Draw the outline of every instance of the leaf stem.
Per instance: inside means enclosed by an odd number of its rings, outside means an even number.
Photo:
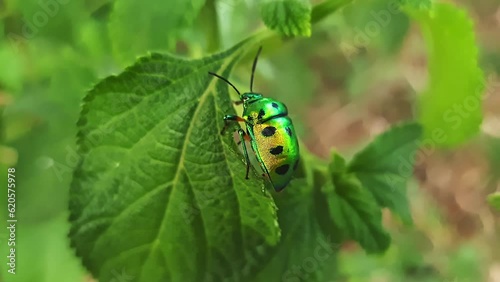
[[[354,0],[327,0],[323,2],[314,6],[313,7],[311,14],[311,24],[313,25],[317,23],[322,20],[329,15],[337,11],[337,10],[353,1]]]
[[[209,53],[215,52],[219,50],[220,44],[220,36],[218,18],[215,0],[207,0],[201,11],[201,21],[202,29],[205,34],[206,40],[206,48]]]

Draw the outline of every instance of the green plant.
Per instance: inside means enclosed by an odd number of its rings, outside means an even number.
[[[337,245],[347,240],[356,240],[368,253],[383,253],[390,246],[390,236],[382,227],[381,208],[388,207],[406,223],[411,223],[406,194],[406,181],[410,177],[421,134],[421,127],[417,122],[397,126],[380,136],[348,162],[335,152],[327,165],[304,152],[298,176],[281,197],[261,192],[262,180],[255,171],[249,180],[244,179],[244,165],[232,137],[219,135],[224,114],[233,112],[227,87],[206,73],[210,70],[227,77],[238,60],[261,43],[283,35],[310,35],[310,26],[350,1],[327,1],[312,8],[311,17],[300,1],[270,1],[261,7],[264,22],[278,34],[267,30],[254,35],[223,52],[196,60],[186,60],[155,53],[142,58],[119,75],[104,79],[86,96],[79,122],[78,142],[82,159],[74,174],[70,205],[72,226],[70,236],[74,247],[91,273],[101,280],[113,279],[112,269],[124,268],[139,281],[218,281],[252,279],[263,281],[298,281],[302,279],[323,281],[332,275],[332,264],[310,263],[315,271],[310,271],[304,266],[297,271],[287,272],[291,266],[303,264],[319,241],[327,238]],[[440,40],[431,47],[431,81],[438,80],[441,86],[431,85],[429,91],[439,92],[457,87],[453,78],[437,67],[456,59],[432,48],[445,48],[459,37],[439,35],[440,25],[433,25],[433,21],[456,21],[452,28],[470,33],[467,19],[452,6],[445,4],[417,8],[408,3],[404,9]],[[424,131],[433,130],[435,118],[427,119],[427,113],[436,111],[422,99],[421,105]],[[474,53],[470,51],[465,69],[478,74]],[[477,80],[477,76],[462,71],[464,83]],[[452,144],[464,141],[470,134],[454,137],[446,143]],[[460,89],[464,95],[455,98],[460,102],[476,88]],[[475,49],[473,39],[463,41],[464,48]],[[466,123],[478,124],[476,113]],[[440,100],[440,107],[457,101]],[[426,17],[432,11],[438,18]],[[302,245],[288,246],[293,241]]]
[[[391,236],[382,223],[382,210],[388,208],[405,225],[412,224],[405,183],[411,178],[417,150],[426,154],[465,143],[478,132],[482,116],[480,108],[484,78],[477,64],[477,52],[471,20],[462,9],[454,5],[428,1],[377,1],[326,0],[314,5],[305,0],[255,1],[224,0],[168,1],[52,1],[36,2],[11,0],[0,6],[0,61],[4,67],[0,68],[0,170],[16,165],[19,188],[19,217],[23,230],[19,234],[19,270],[15,277],[0,274],[5,281],[81,281],[86,274],[80,267],[80,260],[90,275],[101,281],[329,281],[344,275],[337,267],[341,245],[348,241],[355,241],[369,254],[385,253],[391,243]],[[299,58],[291,59],[277,51],[290,46],[310,46],[319,42],[317,34],[338,37],[338,48],[350,59],[364,50],[376,47],[383,51],[374,56],[391,57],[398,51],[412,21],[418,24],[428,45],[430,83],[414,105],[417,110],[413,120],[395,124],[349,159],[333,149],[329,160],[318,159],[301,145],[302,158],[294,180],[283,193],[262,192],[265,182],[257,171],[253,170],[249,180],[244,180],[245,168],[241,154],[231,136],[219,136],[223,115],[235,112],[227,86],[207,74],[211,70],[227,77],[238,76],[238,65],[247,66],[259,44],[264,46],[263,58],[281,60],[284,66],[278,75],[295,83],[281,83],[269,95],[279,95],[287,105],[298,104],[309,97],[315,76],[309,72],[309,65]],[[347,37],[353,27],[359,28],[367,38],[365,43]],[[365,85],[366,76],[352,75],[351,82],[358,90]],[[335,21],[346,30],[324,32],[329,21]],[[364,69],[368,62],[353,58],[353,68]],[[300,118],[293,117],[297,128],[305,128]],[[68,228],[72,249],[65,242]],[[115,71],[120,75],[98,79]],[[349,72],[334,65],[336,73]],[[234,7],[228,15],[222,15],[227,7]],[[267,27],[254,30],[262,21]],[[497,196],[491,196],[491,202],[495,207]],[[8,251],[3,243],[0,249],[2,254]],[[44,25],[35,24],[46,17]],[[73,148],[76,134],[78,149]]]

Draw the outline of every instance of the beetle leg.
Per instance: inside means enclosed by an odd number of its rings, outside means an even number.
[[[250,140],[250,137],[242,128],[238,129],[238,133],[240,138],[238,145],[242,143],[243,151],[246,163],[246,179],[250,179],[249,178],[250,165],[251,165],[246,146],[245,142],[242,141],[245,140]],[[246,120],[238,116],[234,115],[225,115],[223,119],[224,119],[224,126],[222,130],[221,129],[221,134],[224,134],[227,128],[231,122],[246,122]]]
[[[234,115],[226,115],[223,117],[224,121],[224,126],[221,131],[221,135],[224,134],[227,128],[231,122],[245,122],[246,120],[238,116]]]
[[[238,133],[240,137],[240,141],[241,143],[242,143],[243,151],[246,163],[246,179],[249,179],[248,175],[249,177],[250,164],[251,166],[250,161],[247,150],[245,142],[242,142],[241,142],[246,136],[248,136],[243,129],[239,129],[238,132]]]
[[[236,105],[240,105],[243,104],[243,101],[239,100],[235,101],[232,102]]]
[[[244,133],[244,140],[249,141],[251,140],[250,136],[245,132]],[[240,139],[237,143],[237,145],[240,145],[242,143],[243,139]]]

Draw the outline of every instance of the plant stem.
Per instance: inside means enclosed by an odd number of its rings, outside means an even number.
[[[311,15],[311,24],[316,24],[327,16],[335,12],[342,7],[353,1],[351,0],[327,0],[313,7]]]
[[[215,52],[219,50],[220,46],[220,38],[218,18],[215,2],[215,0],[207,0],[204,6],[201,11],[202,29],[205,34],[206,42],[207,46],[206,47],[208,52]]]

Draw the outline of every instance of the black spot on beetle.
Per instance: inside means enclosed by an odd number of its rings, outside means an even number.
[[[270,153],[274,155],[278,155],[282,153],[283,151],[283,146],[279,145],[281,146],[277,146],[271,149],[270,152]]]
[[[261,108],[258,114],[258,118],[257,116],[258,119],[263,119],[261,118],[265,116],[265,111],[262,109]]]
[[[292,136],[292,130],[288,127],[285,128],[285,129],[287,133],[291,138]]]
[[[251,116],[247,116],[247,119],[250,121],[254,120],[253,119],[253,117]]]
[[[273,107],[277,109],[279,108],[279,105],[277,103],[273,102],[272,104],[272,108]]]
[[[295,163],[293,168],[294,172],[297,168],[299,163],[299,158]]]
[[[276,130],[277,129],[273,126],[268,126],[262,130],[262,135],[266,137],[269,137],[275,134]]]
[[[290,166],[288,165],[290,164],[285,164],[283,165],[282,165],[276,168],[275,171],[277,174],[282,175],[286,174],[288,171]]]

